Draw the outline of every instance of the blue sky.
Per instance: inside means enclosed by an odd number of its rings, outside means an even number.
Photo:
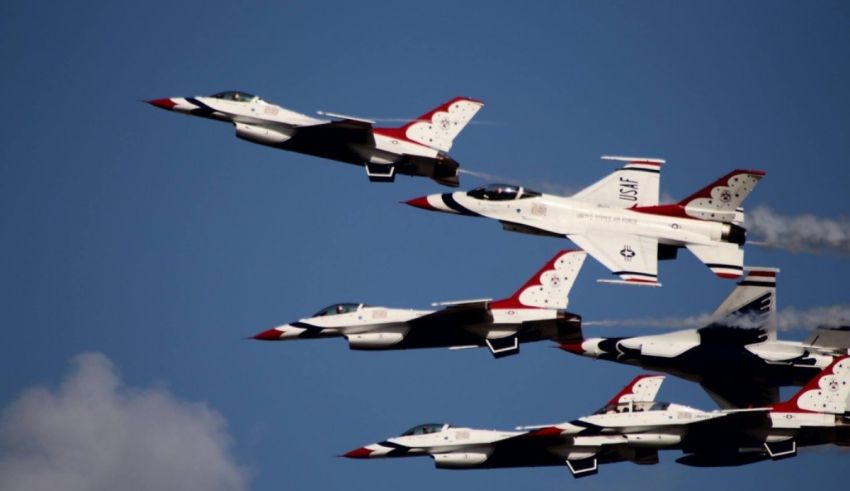
[[[505,233],[493,222],[417,211],[398,202],[444,189],[427,180],[402,177],[393,185],[369,184],[362,169],[237,141],[229,125],[168,114],[139,100],[241,89],[303,113],[323,110],[369,117],[414,117],[457,94],[480,98],[487,104],[455,143],[452,154],[465,168],[547,189],[579,189],[612,170],[603,153],[664,157],[662,192],[679,199],[734,168],[760,168],[768,173],[745,205],[767,205],[778,213],[839,219],[847,217],[850,143],[850,6],[840,1],[804,2],[451,2],[97,2],[41,4],[13,1],[0,5],[0,93],[5,95],[0,152],[0,207],[2,279],[0,283],[0,408],[8,407],[34,385],[57,389],[78,353],[99,352],[112,361],[128,387],[162,391],[177,400],[203,403],[226,421],[230,458],[245,469],[252,489],[417,489],[481,487],[601,489],[616,485],[698,489],[836,486],[848,455],[837,449],[804,452],[798,459],[731,469],[693,469],[675,465],[676,452],[662,453],[662,464],[650,468],[620,464],[604,467],[598,477],[574,482],[564,468],[454,472],[434,470],[429,459],[365,462],[338,459],[333,456],[430,420],[492,429],[561,421],[593,411],[638,372],[631,368],[574,357],[541,343],[524,347],[520,356],[495,361],[484,351],[350,352],[344,342],[262,343],[240,339],[343,300],[421,309],[432,302],[508,295],[567,241]],[[596,284],[608,272],[589,259],[571,295],[570,308],[588,320],[688,315],[710,312],[731,289],[685,252],[678,261],[660,265],[661,290]],[[847,304],[848,257],[840,253],[798,254],[749,246],[748,264],[781,267],[779,301],[800,309]],[[710,409],[712,402],[697,387],[669,378],[660,397]],[[586,328],[590,336],[646,332],[644,328]],[[783,335],[799,340],[807,333],[796,329]],[[466,175],[465,189],[483,183]]]

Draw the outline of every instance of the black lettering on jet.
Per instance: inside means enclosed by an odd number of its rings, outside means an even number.
[[[632,180],[622,177],[619,178],[620,183],[619,188],[619,199],[629,201],[637,201],[638,191],[638,181]]]

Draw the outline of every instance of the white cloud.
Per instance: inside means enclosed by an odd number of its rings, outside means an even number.
[[[217,491],[236,491],[248,488],[246,471],[235,464],[229,452],[230,440],[223,417],[205,404],[181,401],[164,389],[140,389],[123,386],[112,362],[102,354],[87,353],[74,357],[72,370],[57,389],[33,388],[26,391],[5,410],[0,418],[0,489],[7,491],[77,491],[194,490]]]

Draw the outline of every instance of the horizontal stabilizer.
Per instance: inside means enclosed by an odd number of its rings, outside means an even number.
[[[729,279],[735,279],[741,277],[743,270],[744,252],[742,248],[735,244],[727,243],[717,243],[712,245],[690,244],[686,246],[693,254],[719,277]]]

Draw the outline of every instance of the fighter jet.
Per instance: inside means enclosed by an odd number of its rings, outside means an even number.
[[[479,430],[448,425],[420,425],[398,437],[350,451],[344,457],[363,459],[427,455],[433,458],[437,468],[459,469],[556,465],[566,465],[574,477],[586,477],[597,473],[599,464],[627,461],[645,465],[658,463],[658,450],[681,450],[685,455],[676,460],[681,464],[704,467],[737,466],[771,459],[776,460],[795,456],[799,447],[830,444],[850,447],[850,414],[846,399],[850,394],[850,357],[841,357],[832,363],[788,401],[766,407],[750,409],[705,411],[678,404],[655,402],[655,395],[664,377],[658,376],[639,376],[600,410],[591,415],[561,424],[521,427],[514,431]]]
[[[776,320],[776,277],[779,270],[774,268],[751,267],[746,269],[746,275],[710,317],[704,327],[636,337],[592,338],[579,342],[562,343],[561,348],[574,354],[639,366],[648,370],[666,372],[700,384],[722,408],[741,408],[777,403],[779,386],[802,386],[838,356],[846,355],[850,346],[850,329],[816,329],[804,342],[778,340]]]
[[[448,155],[454,139],[482,107],[484,102],[464,97],[457,97],[397,128],[374,128],[375,121],[332,113],[318,113],[333,119],[321,119],[298,113],[267,102],[252,94],[238,91],[227,91],[208,96],[154,99],[146,102],[163,109],[233,123],[237,137],[255,143],[343,162],[364,166],[369,180],[379,182],[392,182],[397,174],[428,177],[443,185],[454,187],[459,186],[458,163]]]
[[[465,469],[555,466],[566,465],[576,478],[596,473],[597,461],[603,463],[630,461],[639,464],[657,464],[657,452],[630,447],[626,438],[615,429],[611,431],[596,431],[601,423],[610,425],[612,418],[606,410],[599,413],[603,417],[591,416],[570,424],[573,430],[569,436],[562,429],[547,425],[531,427],[519,427],[514,431],[490,430],[459,427],[448,424],[424,424],[413,427],[400,436],[352,450],[342,455],[349,458],[362,459],[397,457],[430,456],[434,461],[436,467],[442,469]],[[613,397],[605,407],[632,407],[633,401],[653,401],[663,380],[663,376],[639,376]]]
[[[445,347],[455,349],[487,347],[496,358],[517,354],[521,343],[549,339],[567,343],[580,341],[581,318],[577,315],[567,312],[568,296],[586,256],[583,251],[560,251],[540,269],[535,275],[510,297],[500,300],[485,299],[442,303],[443,308],[439,310],[396,309],[356,303],[341,303],[322,309],[311,317],[267,330],[252,337],[259,340],[274,341],[336,337],[344,337],[352,350],[376,350]]]
[[[657,261],[675,258],[679,248],[687,248],[720,278],[739,278],[742,273],[746,232],[743,227],[744,215],[741,204],[764,174],[760,171],[735,170],[678,203],[659,205],[659,184],[660,168],[664,160],[632,157],[603,156],[602,159],[627,162],[624,166],[606,177],[570,197],[543,194],[520,186],[499,184],[487,185],[470,191],[430,195],[409,200],[406,204],[423,209],[498,220],[507,231],[568,238],[609,269],[619,280],[599,280],[604,282],[651,286],[660,286],[657,276]]]

